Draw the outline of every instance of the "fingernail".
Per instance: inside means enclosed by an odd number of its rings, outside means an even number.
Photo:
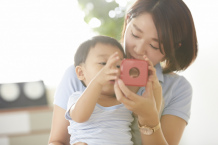
[[[121,84],[122,83],[120,79],[118,79],[118,83]]]

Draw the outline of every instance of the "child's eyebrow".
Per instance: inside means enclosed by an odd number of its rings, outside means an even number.
[[[96,57],[101,57],[105,58],[109,56],[110,55],[105,54],[101,54]]]

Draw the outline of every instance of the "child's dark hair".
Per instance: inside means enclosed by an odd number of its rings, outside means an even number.
[[[94,46],[98,43],[106,44],[110,45],[115,46],[124,54],[124,51],[122,46],[116,39],[106,36],[95,36],[91,38],[81,44],[80,45],[77,50],[74,57],[74,66],[76,66],[80,65],[80,64],[85,62],[88,54],[91,48],[96,47]]]

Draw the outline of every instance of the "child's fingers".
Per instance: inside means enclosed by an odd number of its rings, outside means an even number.
[[[118,74],[119,74],[119,69],[117,68],[113,69],[107,69],[109,70],[105,73],[108,75],[115,74],[113,75]]]
[[[116,52],[110,56],[107,62],[107,66],[111,67],[114,66],[116,65],[114,64],[116,64],[119,59],[120,61],[119,55],[118,57],[118,52]]]
[[[118,76],[114,75],[108,75],[108,77],[107,75],[105,79],[109,81],[118,79]]]

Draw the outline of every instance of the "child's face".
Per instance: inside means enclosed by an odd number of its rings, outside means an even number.
[[[86,87],[89,83],[96,75],[105,65],[107,62],[109,57],[116,52],[118,52],[118,57],[119,55],[120,60],[117,62],[115,67],[120,66],[122,59],[124,58],[123,54],[118,47],[107,44],[97,43],[94,48],[91,48],[87,57],[86,60],[85,64],[83,65],[84,69],[85,80],[84,82],[86,85]],[[110,81],[105,85],[104,84],[102,92],[103,94],[112,95],[114,94],[114,83]]]

